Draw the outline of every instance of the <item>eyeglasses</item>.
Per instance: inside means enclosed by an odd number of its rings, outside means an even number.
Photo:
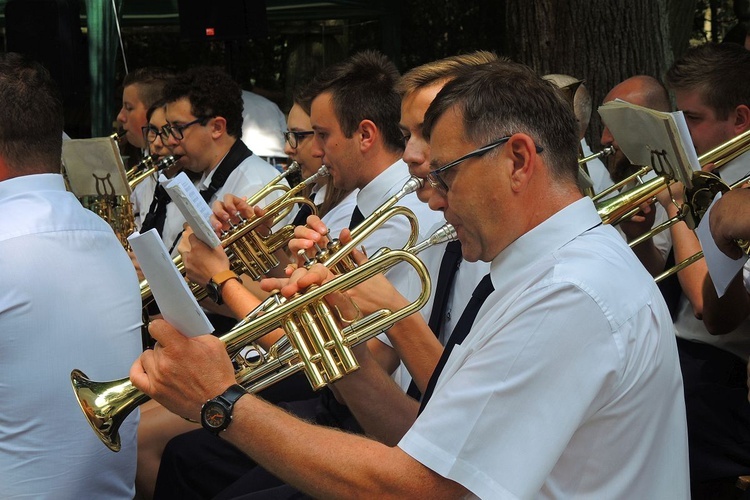
[[[441,167],[430,171],[427,175],[427,179],[431,186],[443,195],[447,194],[449,187],[442,176],[445,171],[471,158],[482,156],[491,150],[506,143],[512,136],[506,136],[479,148]],[[543,148],[536,145],[536,152],[539,153],[543,152]]]
[[[198,123],[202,126],[205,126],[208,121],[212,117],[201,117],[182,125],[174,125],[168,124],[164,126],[162,130],[171,136],[178,141],[184,139],[184,130],[193,125]]]
[[[149,126],[142,127],[142,132],[148,143],[154,143],[157,137],[160,137],[162,141],[165,145],[169,137],[169,131],[164,128],[163,127],[160,131],[158,127],[151,125],[147,125]]]
[[[285,139],[291,148],[296,149],[301,141],[305,137],[314,134],[314,131],[285,131],[284,134]]]

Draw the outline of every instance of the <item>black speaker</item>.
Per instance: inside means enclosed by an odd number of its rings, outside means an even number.
[[[182,39],[193,41],[220,40],[245,40],[255,38],[262,38],[268,35],[268,29],[266,15],[266,6],[264,0],[178,0],[178,7],[181,35]]]

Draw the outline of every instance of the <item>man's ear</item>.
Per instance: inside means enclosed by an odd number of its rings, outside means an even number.
[[[226,125],[226,118],[219,116],[212,118],[209,124],[210,130],[212,137],[217,138],[225,134],[227,130]]]
[[[734,125],[736,136],[746,131],[750,130],[750,107],[744,104],[738,106],[735,110],[735,121]]]
[[[535,144],[532,138],[525,134],[520,133],[512,135],[503,149],[502,154],[512,162],[511,186],[514,191],[520,191],[528,184],[535,170],[536,148]]]
[[[359,140],[361,150],[365,151],[371,148],[377,139],[379,132],[378,127],[370,120],[362,120],[360,123],[356,133]]]

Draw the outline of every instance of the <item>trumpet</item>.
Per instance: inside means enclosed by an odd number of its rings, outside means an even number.
[[[307,187],[329,173],[324,165],[314,174],[291,189],[280,180],[301,168],[294,162],[285,170],[247,200],[247,205],[255,205],[274,192],[283,191],[282,195],[265,207],[266,215],[244,219],[221,234],[221,243],[229,258],[232,269],[238,274],[246,274],[257,280],[280,263],[274,253],[292,238],[294,230],[292,225],[286,225],[274,233],[262,236],[255,230],[262,225],[273,226],[282,220],[297,203],[309,205],[315,214],[315,205],[305,197],[297,195]],[[140,283],[141,298],[145,305],[152,297],[151,288],[146,279]],[[198,301],[206,297],[203,285],[191,283],[191,290]],[[178,255],[172,260],[176,267],[184,275],[185,269],[182,257]]]
[[[353,270],[336,276],[330,281],[287,299],[276,293],[271,306],[265,306],[262,314],[252,313],[232,330],[221,337],[229,356],[239,360],[235,377],[249,392],[255,393],[298,371],[303,371],[311,385],[316,390],[359,368],[351,349],[370,339],[400,320],[419,310],[429,299],[431,285],[429,273],[415,252],[455,237],[455,232],[447,225],[430,238],[432,242],[413,246],[407,250],[380,249],[375,257]],[[422,281],[422,291],[412,303],[396,311],[381,309],[354,321],[342,328],[338,326],[335,314],[323,299],[330,293],[348,290],[375,275],[386,271],[395,265],[404,262],[412,266]],[[106,446],[113,451],[120,451],[121,445],[118,430],[123,421],[135,408],[150,398],[136,388],[127,378],[108,382],[93,382],[77,369],[71,372],[71,383],[79,404],[93,430]],[[259,350],[260,359],[251,363],[239,354],[247,346],[253,347],[258,339],[277,328],[283,328],[284,336],[264,354]]]
[[[350,255],[352,250],[358,246],[373,232],[393,217],[400,215],[406,217],[410,224],[410,235],[405,244],[405,248],[414,246],[419,235],[418,222],[416,217],[412,211],[405,207],[395,205],[407,195],[416,191],[424,185],[424,180],[415,176],[411,176],[401,189],[379,207],[351,231],[351,241],[343,245],[338,238],[334,238],[322,249],[318,249],[314,259],[309,259],[306,263],[307,267],[315,262],[323,264],[334,272],[340,274],[354,269],[356,265]]]

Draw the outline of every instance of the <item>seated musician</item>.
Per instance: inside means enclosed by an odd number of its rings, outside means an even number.
[[[745,368],[750,354],[750,322],[732,302],[738,297],[740,302],[747,300],[745,283],[749,268],[735,278],[728,293],[719,301],[708,274],[705,261],[701,259],[677,273],[684,294],[680,301],[675,323],[685,387],[689,438],[692,493],[697,498],[723,491],[730,495],[736,493],[735,483],[737,476],[750,474],[750,408],[747,404]],[[736,83],[750,80],[750,52],[735,44],[706,44],[689,49],[667,72],[666,84],[675,94],[677,108],[683,112],[696,152],[700,157],[750,129],[750,86]],[[681,222],[671,227],[676,262],[680,262],[701,250],[698,239],[685,223]],[[714,171],[729,187],[741,180],[750,172],[750,153],[745,152]],[[676,215],[677,207],[667,202],[665,207],[670,217]],[[712,159],[713,165],[722,156]]]
[[[151,333],[160,342],[132,366],[132,382],[178,415],[198,420],[289,484],[314,497],[391,495],[401,497],[455,498],[471,494],[484,498],[582,495],[599,498],[636,497],[687,497],[688,491],[684,411],[679,368],[668,312],[654,283],[613,228],[602,226],[592,203],[578,192],[576,123],[572,113],[553,87],[527,68],[513,63],[498,62],[479,67],[446,84],[425,114],[424,132],[430,141],[434,194],[429,201],[456,227],[466,260],[492,261],[490,274],[479,285],[427,386],[421,413],[395,446],[303,422],[235,386],[234,371],[222,342],[211,336],[187,338],[162,321],[152,324]],[[330,277],[326,267],[298,268],[286,284],[276,279],[264,283],[265,288],[279,288],[288,297]],[[347,315],[355,313],[344,291],[329,296]],[[385,306],[399,306],[404,300],[384,292]],[[364,355],[361,369],[366,371],[374,360]],[[203,404],[222,393],[226,399]],[[393,391],[393,397],[406,398],[405,394]]]
[[[92,376],[104,380],[117,378],[140,352],[140,302],[136,275],[125,251],[105,220],[85,208],[66,187],[61,173],[63,106],[58,87],[43,66],[25,60],[17,53],[0,54],[0,194],[0,274],[3,284],[0,294],[0,393],[3,403],[0,413],[0,497],[49,499],[105,497],[112,499],[133,499],[134,489],[137,413],[119,428],[123,450],[116,454],[107,449],[91,431],[71,394],[70,375],[72,366],[82,367]]]

